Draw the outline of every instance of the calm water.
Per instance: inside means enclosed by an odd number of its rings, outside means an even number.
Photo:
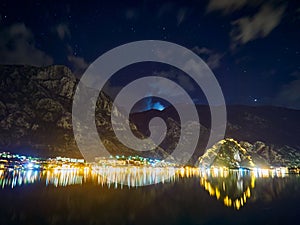
[[[6,225],[13,224],[26,224],[30,225],[41,224],[146,224],[299,224],[300,216],[300,176],[283,174],[260,174],[246,171],[204,172],[192,169],[173,171],[168,171],[168,175],[173,175],[161,183],[144,186],[138,185],[155,183],[167,172],[155,171],[134,171],[135,177],[132,172],[116,170],[112,171],[106,177],[101,176],[107,171],[94,172],[88,169],[74,169],[68,170],[34,171],[0,170],[0,224]]]

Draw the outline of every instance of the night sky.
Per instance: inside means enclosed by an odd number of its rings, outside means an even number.
[[[300,109],[300,1],[222,0],[210,0],[208,1],[173,2],[161,1],[136,1],[137,3],[122,1],[118,2],[108,1],[77,3],[59,1],[55,3],[40,1],[30,3],[7,1],[0,1],[0,64],[26,64],[40,66],[59,64],[69,66],[79,78],[89,64],[102,54],[115,47],[129,42],[141,40],[163,40],[176,43],[192,50],[206,61],[216,76],[224,93],[226,103],[231,104],[262,105],[276,105]],[[141,65],[131,66],[119,72],[119,76],[111,81],[107,89],[113,96],[120,87],[142,74],[168,74],[178,82],[186,86],[195,102],[201,104],[206,103],[201,92],[189,79],[179,79],[179,71],[170,67],[148,63]],[[161,109],[159,101],[152,101],[152,107]]]

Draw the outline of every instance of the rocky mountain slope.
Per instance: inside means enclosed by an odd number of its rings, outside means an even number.
[[[286,146],[281,148],[275,148],[268,146],[261,142],[256,142],[253,144],[246,142],[238,142],[233,139],[229,139],[227,138],[217,143],[209,149],[197,160],[197,165],[208,168],[212,166],[234,168],[240,168],[238,167],[249,168],[258,167],[263,168],[267,168],[271,166],[277,167],[282,166],[292,167],[296,167],[300,165],[300,152],[296,151],[296,150]]]
[[[29,66],[14,66],[0,66],[0,151],[8,151],[34,154],[41,156],[56,156],[61,155],[75,157],[82,157],[75,142],[72,127],[72,118],[71,113],[73,96],[78,80],[66,66],[52,66],[40,68]],[[273,107],[228,106],[228,122],[226,136],[234,138],[250,154],[240,155],[241,160],[245,163],[251,163],[246,160],[249,155],[258,162],[266,163],[266,161],[271,164],[290,162],[300,150],[300,144],[297,136],[300,132],[299,121],[300,111]],[[173,151],[177,144],[180,136],[180,120],[174,108],[170,107],[162,111],[154,110],[132,114],[130,120],[130,127],[137,137],[143,138],[149,136],[148,124],[152,117],[160,116],[165,120],[168,127],[166,137],[156,151],[138,152],[131,150],[118,141],[111,126],[111,113],[116,113],[119,117],[123,114],[119,112],[111,112],[112,101],[105,93],[100,92],[96,108],[96,125],[100,136],[107,149],[113,154],[141,154],[146,157],[164,158]],[[196,150],[190,162],[194,164],[204,152],[210,131],[210,114],[208,106],[197,106],[201,123],[200,139]],[[195,124],[193,120],[184,126],[192,132]],[[259,156],[256,160],[251,151],[257,151]],[[122,124],[118,124],[120,130],[127,132]],[[234,158],[234,152],[229,156]],[[233,166],[234,162],[227,162]]]
[[[279,152],[284,151],[287,155],[290,152],[300,152],[300,142],[297,134],[300,134],[300,111],[296,110],[270,106],[227,106],[227,127],[226,129],[225,138],[232,138],[240,142],[250,143],[254,146],[263,146],[262,149],[266,152],[272,149],[272,154],[277,151]],[[147,135],[149,131],[147,125],[151,118],[156,117],[161,117],[166,121],[168,129],[167,137],[162,144],[162,146],[167,152],[171,152],[172,140],[178,139],[180,128],[180,120],[176,111],[173,107],[169,107],[162,111],[154,110],[143,112],[135,113],[131,115],[131,120],[141,132]],[[202,126],[201,134],[196,151],[191,162],[197,161],[198,157],[204,154],[207,141],[210,133],[210,124],[211,122],[209,106],[198,105],[197,108],[199,114],[199,118]],[[294,157],[294,155],[290,156],[286,157]]]
[[[0,151],[9,151],[34,154],[41,156],[56,156],[60,155],[74,157],[82,157],[75,142],[72,127],[72,117],[71,113],[73,97],[78,80],[66,66],[52,66],[40,68],[29,66],[0,66]],[[97,103],[96,110],[96,126],[104,144],[109,151],[113,154],[135,155],[140,153],[132,150],[121,144],[117,139],[113,131],[111,124],[111,116],[112,101],[105,93],[100,92]],[[160,147],[155,151],[143,152],[143,156],[160,158],[167,155]],[[143,138],[142,134],[138,132],[135,125],[130,123],[131,130],[138,136]],[[115,112],[118,116],[122,116],[120,112]],[[119,124],[119,129],[123,129],[122,124]]]

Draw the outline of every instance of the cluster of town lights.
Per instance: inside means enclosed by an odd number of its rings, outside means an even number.
[[[225,206],[234,208],[238,210],[247,203],[247,199],[251,197],[251,193],[255,186],[255,179],[259,178],[278,177],[283,177],[288,176],[289,172],[288,168],[284,167],[268,168],[254,168],[248,169],[242,168],[234,169],[230,169],[226,167],[213,167],[207,168],[187,166],[183,167],[172,163],[135,156],[131,157],[119,156],[107,158],[98,158],[97,162],[89,164],[80,159],[75,159],[60,157],[44,160],[36,158],[14,155],[7,153],[0,153],[0,187],[3,188],[7,187],[14,188],[14,187],[43,181],[47,186],[52,185],[56,187],[74,185],[81,185],[89,180],[98,185],[117,188],[122,188],[125,186],[129,188],[159,183],[172,182],[185,178],[196,177],[200,178],[200,184],[208,192],[210,196],[214,196],[217,200],[222,201]],[[227,182],[234,182],[238,192],[238,196],[230,197],[228,190],[228,186],[233,186]],[[247,184],[243,181],[243,177],[251,177]],[[232,173],[235,173],[236,180],[230,180]],[[218,182],[214,182],[217,178]]]

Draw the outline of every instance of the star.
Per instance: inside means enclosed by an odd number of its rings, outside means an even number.
[[[134,32],[135,32],[135,31],[134,27],[131,27],[131,31]]]

